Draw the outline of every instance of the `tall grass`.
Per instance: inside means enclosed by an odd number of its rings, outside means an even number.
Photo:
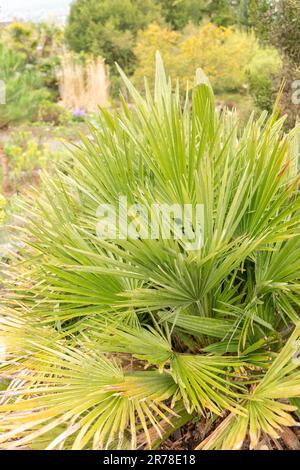
[[[90,58],[84,64],[70,55],[65,55],[62,60],[62,65],[59,77],[60,92],[61,94],[63,105],[70,109],[81,108],[89,112],[96,112],[99,106],[104,107],[108,105],[109,99],[109,81],[107,69],[103,59],[99,57],[94,59]]]

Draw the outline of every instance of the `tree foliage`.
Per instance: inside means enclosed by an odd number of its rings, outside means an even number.
[[[0,44],[0,78],[4,86],[5,104],[0,104],[0,128],[5,127],[13,123],[17,123],[21,121],[25,118],[30,119],[37,111],[39,103],[47,96],[47,91],[41,87],[42,81],[38,74],[31,68],[26,65],[26,59],[24,54],[16,52]]]
[[[152,21],[159,20],[160,16],[160,7],[151,0],[117,0],[113,1],[107,0],[76,0],[71,6],[70,13],[66,30],[66,38],[69,45],[74,52],[85,52],[103,56],[108,64],[113,65],[117,62],[128,71],[130,72],[134,62],[133,47],[135,37],[138,31],[144,28]]]
[[[134,77],[137,84],[142,85],[144,76],[148,77],[153,82],[154,59],[156,50],[160,50],[164,60],[166,68],[170,74],[179,78],[183,89],[186,87],[187,81],[192,87],[195,68],[202,67],[209,77],[216,91],[221,92],[228,90],[242,90],[247,83],[248,70],[253,75],[270,78],[271,74],[275,72],[280,68],[281,62],[278,54],[272,48],[266,49],[260,47],[253,34],[239,31],[231,28],[220,27],[210,22],[198,28],[190,26],[182,33],[152,24],[145,30],[139,33],[136,46],[134,51],[137,58],[137,66]]]
[[[38,108],[42,100],[48,97],[47,90],[43,89],[41,77],[35,71],[28,67],[25,54],[9,49],[0,43],[0,73],[1,95],[0,114],[0,129],[6,128],[13,124],[17,124],[26,119],[30,120],[37,114]],[[0,144],[0,157],[2,169],[1,176],[3,193],[8,196],[11,192],[10,178],[9,171],[9,160]]]
[[[203,10],[208,16],[210,21],[220,26],[227,26],[233,25],[237,23],[237,19],[236,10],[234,7],[234,3],[229,0],[208,0]]]
[[[127,0],[123,1],[117,0],[113,2],[106,0],[76,0],[71,7],[66,33],[66,38],[69,45],[74,52],[85,52],[103,56],[109,65],[113,65],[116,61],[129,73],[133,72],[135,62],[134,49],[137,32],[144,30],[151,23],[156,22],[162,25],[167,24],[170,29],[180,31],[190,23],[196,25],[206,18],[210,21],[221,26],[227,26],[236,23],[236,15],[235,10],[227,0],[155,0],[137,1]]]
[[[238,8],[238,19],[241,25],[245,26],[248,28],[253,28],[261,40],[267,40],[269,36],[270,30],[271,25],[273,20],[274,4],[273,0],[240,0]]]
[[[293,62],[299,64],[300,60],[299,44],[300,38],[300,5],[298,0],[242,0],[240,4],[240,14],[239,16],[241,24],[254,29],[257,35],[262,41],[270,43],[276,47]]]
[[[161,7],[162,14],[166,23],[176,30],[181,30],[190,22],[197,24],[202,20],[205,12],[205,7],[209,0],[156,0]]]
[[[283,114],[287,114],[288,118],[286,123],[289,128],[293,127],[297,121],[299,116],[299,106],[293,102],[292,97],[294,90],[294,82],[299,79],[300,56],[299,48],[300,38],[300,3],[296,0],[289,0],[269,1],[257,0],[258,4],[265,6],[257,12],[255,28],[260,38],[276,47],[283,57],[283,65],[282,69],[272,81],[271,87],[269,87],[269,92],[273,93],[273,100],[283,82],[285,84],[282,94],[280,106]]]
[[[281,0],[278,6],[278,9],[274,15],[274,21],[270,38],[271,42],[291,61],[300,67],[300,49],[299,45],[300,43],[300,3],[296,0]]]

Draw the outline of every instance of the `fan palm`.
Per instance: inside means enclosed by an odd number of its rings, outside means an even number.
[[[155,448],[175,429],[198,417],[219,417],[221,423],[207,440],[198,444],[204,448],[240,448],[249,432],[252,446],[256,446],[262,432],[276,438],[282,426],[295,425],[296,398],[300,396],[299,348],[300,210],[298,156],[299,128],[285,135],[282,129],[284,119],[278,119],[276,107],[272,116],[251,117],[244,128],[240,130],[235,113],[216,111],[213,93],[206,78],[198,70],[192,95],[182,106],[178,86],[173,89],[158,55],[154,97],[146,84],[145,98],[139,94],[124,74],[120,71],[135,106],[129,108],[123,100],[121,110],[101,111],[97,125],[91,127],[92,138],[82,137],[82,144],[73,149],[73,160],[53,178],[45,177],[44,191],[25,207],[27,223],[21,234],[25,247],[19,251],[7,270],[0,328],[2,351],[2,376],[9,384],[2,393],[0,412],[0,448],[11,449],[26,447],[48,449]],[[133,204],[200,204],[204,207],[203,244],[194,250],[187,249],[186,240],[177,238],[147,240],[142,237],[122,239],[103,239],[97,235],[97,208],[102,204],[116,205],[120,194]]]

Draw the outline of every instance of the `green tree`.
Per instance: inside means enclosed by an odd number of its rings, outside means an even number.
[[[281,110],[282,114],[287,114],[288,118],[286,122],[288,127],[293,127],[295,123],[299,118],[299,105],[294,104],[292,99],[293,89],[293,82],[299,78],[300,69],[300,4],[298,0],[257,0],[261,10],[256,10],[255,30],[261,39],[273,45],[280,51],[283,58],[283,66],[281,71],[277,78],[273,83],[273,97],[274,99],[283,81],[285,85],[282,92],[281,101]]]
[[[77,0],[72,4],[66,30],[66,39],[71,49],[77,52],[85,52],[103,56],[108,64],[112,65],[117,61],[129,74],[133,69],[135,59],[133,51],[134,43],[134,39],[138,31],[144,28],[151,22],[157,20],[161,17],[160,7],[152,0]]]
[[[210,21],[220,26],[229,26],[235,24],[237,20],[236,13],[233,2],[229,0],[208,0],[207,4],[203,10],[209,17]]]
[[[40,102],[48,96],[47,91],[43,88],[41,79],[34,70],[29,68],[26,64],[26,60],[24,55],[16,52],[0,45],[0,78],[3,89],[2,89],[4,101],[0,106],[0,129],[6,129],[9,125],[18,123],[22,121],[31,119],[37,111]],[[2,184],[4,194],[9,194],[11,190],[9,179],[9,165],[8,158],[1,144],[0,145],[0,156],[2,167]]]
[[[161,6],[163,15],[166,22],[168,24],[175,30],[179,30],[185,27],[189,21],[198,24],[202,19],[204,14],[203,10],[205,6],[209,0],[156,0],[159,5]]]
[[[253,28],[261,39],[263,38],[267,38],[269,33],[270,20],[272,20],[272,13],[270,16],[270,9],[273,0],[240,0],[237,7],[238,17],[238,22],[244,26],[248,28]]]
[[[296,65],[300,65],[300,4],[298,0],[281,0],[277,6],[277,10],[274,14],[274,19],[270,37],[270,41],[290,60]]]
[[[36,24],[30,22],[26,23],[14,22],[4,28],[1,35],[2,43],[14,51],[22,53],[25,57],[26,63],[35,68],[37,74],[41,76],[43,82],[43,86],[51,90],[53,99],[58,99],[59,94],[57,76],[57,69],[60,61],[59,56],[62,51],[64,36],[64,32],[62,28],[50,22],[43,22]]]

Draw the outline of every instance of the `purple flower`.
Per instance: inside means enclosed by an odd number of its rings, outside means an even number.
[[[75,118],[85,118],[87,114],[85,110],[81,108],[78,108],[74,109],[72,113]]]

